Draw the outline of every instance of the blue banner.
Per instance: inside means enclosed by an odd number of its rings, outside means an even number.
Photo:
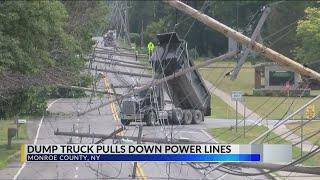
[[[143,161],[164,162],[260,162],[260,154],[27,154],[26,161],[120,161]]]

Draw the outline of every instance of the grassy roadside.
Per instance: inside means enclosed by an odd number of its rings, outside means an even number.
[[[218,86],[218,88],[230,94],[233,91],[241,90],[240,91],[249,96],[244,96],[246,105],[249,109],[254,110],[258,107],[262,106],[255,112],[261,116],[269,114],[268,119],[280,119],[284,116],[291,104],[293,105],[289,111],[290,113],[297,109],[311,99],[311,97],[302,97],[304,98],[294,97],[289,98],[281,97],[259,97],[251,96],[254,85],[254,69],[248,64],[246,64],[246,68],[241,69],[241,70],[236,81],[231,81],[228,76],[223,78],[224,74],[232,69],[234,65],[234,63],[218,62],[210,65],[218,68],[205,69],[201,69],[200,72],[203,78],[209,81],[213,84]],[[315,101],[315,108],[320,110],[320,101]],[[312,91],[311,94],[315,95],[320,93],[319,91]],[[298,115],[294,118],[300,118]],[[281,104],[282,100],[284,102]],[[275,110],[271,112],[274,108]]]
[[[235,119],[236,117],[236,111],[222,100],[222,99],[214,95],[212,95],[211,98],[211,117],[215,118],[228,119]],[[242,114],[238,113],[238,119],[243,118]]]
[[[303,131],[304,137],[305,138],[319,131],[320,123],[320,121],[312,121],[314,122],[310,122],[303,127]],[[320,146],[320,141],[318,141],[320,138],[320,134],[317,134],[309,139],[308,141],[319,146]],[[290,123],[286,124],[286,127],[291,130],[291,129],[295,129],[296,127],[300,126],[300,122],[293,122],[295,123]],[[294,133],[298,136],[302,135],[301,134],[300,128],[297,128],[295,132]]]
[[[266,127],[262,126],[247,126],[246,129],[246,133],[244,138],[243,131],[243,127],[240,127],[236,133],[235,130],[236,129],[227,127],[228,128],[213,128],[209,130],[209,133],[216,139],[220,142],[225,143],[243,144],[247,144],[254,139],[259,135],[264,132],[268,130]],[[277,135],[274,133],[270,133],[267,138],[261,140],[256,143],[259,144],[291,144],[291,143],[281,138]],[[302,163],[305,165],[314,166],[319,166],[320,164],[320,154],[318,154]],[[293,147],[292,150],[293,155],[293,159],[296,159],[300,157],[300,149],[297,147]]]
[[[13,120],[0,120],[0,169],[6,167],[8,164],[12,159],[14,154],[20,150],[20,145],[19,141],[28,138],[27,130],[27,126],[25,125],[21,125],[19,129],[19,137],[14,137],[12,141],[12,145],[11,149],[8,149],[7,146],[7,129],[10,127],[16,127],[16,125]]]

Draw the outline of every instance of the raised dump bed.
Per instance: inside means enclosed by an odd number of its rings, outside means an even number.
[[[191,111],[194,117],[196,112],[201,111],[203,121],[203,115],[208,117],[211,113],[210,103],[211,101],[211,97],[210,93],[206,87],[202,78],[197,70],[191,72],[176,78],[168,81],[165,85],[167,92],[173,103],[176,108],[181,108],[184,112],[184,117],[191,113],[185,111]],[[194,66],[193,62],[188,56],[187,43],[179,38],[175,32],[170,33],[157,34],[158,43],[153,54],[152,53],[151,59],[156,79],[157,78],[161,78],[183,70],[190,67]]]

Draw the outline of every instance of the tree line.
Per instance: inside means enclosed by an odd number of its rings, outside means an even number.
[[[95,35],[101,35],[107,27],[108,22],[107,19],[108,7],[106,2],[102,1],[4,1],[0,0],[0,72],[2,77],[9,73],[19,74],[21,77],[26,76],[36,76],[42,72],[46,72],[53,67],[62,69],[70,72],[81,80],[82,85],[86,84],[90,81],[87,77],[80,74],[81,69],[85,63],[85,58],[90,52],[94,42],[90,39]],[[46,101],[48,97],[61,96],[68,96],[83,92],[73,91],[53,86],[33,86],[21,87],[17,88],[0,95],[0,117],[4,118],[16,115],[35,114],[41,114],[46,108]],[[11,79],[13,84],[17,79]]]
[[[14,73],[24,76],[30,76],[49,72],[48,69],[56,68],[76,76],[77,81],[73,85],[87,86],[91,83],[90,77],[84,76],[80,73],[85,63],[85,57],[90,53],[93,43],[92,36],[100,36],[108,29],[113,29],[109,25],[108,19],[109,5],[108,1],[69,1],[65,0],[55,1],[8,1],[0,0],[0,84],[2,77]],[[262,29],[261,35],[264,44],[287,56],[295,59],[316,70],[320,70],[320,52],[318,48],[320,44],[320,3],[316,1],[188,1],[182,1],[195,8],[237,30],[248,36],[250,36],[260,17],[262,6],[271,5],[271,11]],[[227,51],[228,46],[226,37],[173,8],[161,1],[128,1],[128,14],[130,37],[132,42],[144,49],[148,41],[156,42],[156,33],[176,31],[182,39],[186,39],[189,44],[190,54],[195,57],[202,56],[208,57],[217,56]],[[46,85],[44,86],[23,86],[0,95],[0,118],[10,117],[14,115],[35,114],[43,113],[46,107],[46,100],[50,97],[73,97],[85,95],[80,91],[75,91]],[[61,81],[76,78],[63,76]],[[13,84],[16,79],[8,77]]]
[[[319,35],[320,28],[319,23],[319,2],[313,1],[193,1],[187,0],[183,2],[199,10],[221,22],[237,30],[250,37],[261,16],[263,6],[267,5],[271,7],[271,11],[262,29],[261,36],[264,44],[289,57],[297,60],[307,65],[320,61],[318,46],[320,42]],[[150,41],[156,41],[155,37],[157,33],[172,31],[176,31],[180,37],[186,39],[189,43],[189,47],[192,51],[192,54],[196,54],[200,56],[217,56],[227,51],[228,47],[228,41],[226,37],[184,14],[164,3],[160,1],[130,1],[129,6],[129,25],[131,41],[140,46],[144,46]],[[310,67],[319,70],[319,64]]]

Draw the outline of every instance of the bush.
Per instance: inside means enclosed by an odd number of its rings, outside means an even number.
[[[140,46],[141,43],[140,36],[138,33],[130,33],[130,39],[131,43],[135,43],[135,44]]]
[[[144,43],[147,45],[150,41],[154,43],[155,45],[157,41],[156,35],[159,33],[161,33],[165,32],[166,28],[164,20],[160,19],[159,21],[155,21],[149,24],[146,28],[146,32],[144,34]]]
[[[31,87],[29,88],[21,89],[17,91],[10,97],[6,98],[6,99],[1,101],[0,106],[0,118],[6,118],[11,117],[17,115],[41,115],[45,112],[47,105],[47,101],[46,101],[48,89],[44,88],[39,88]]]

